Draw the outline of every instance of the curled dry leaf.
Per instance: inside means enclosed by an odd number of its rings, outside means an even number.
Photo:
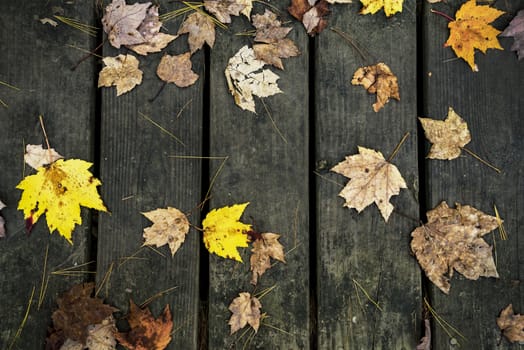
[[[152,211],[141,213],[153,223],[153,225],[144,229],[143,236],[145,240],[144,245],[153,245],[159,247],[168,244],[173,256],[184,241],[187,233],[189,232],[189,222],[185,214],[175,208],[169,207],[166,209],[157,209]]]
[[[188,34],[188,42],[191,54],[200,49],[201,49],[205,42],[212,48],[214,46],[215,38],[215,25],[213,21],[210,17],[199,12],[195,12],[186,18],[178,32],[178,35]]]
[[[206,216],[202,223],[204,231],[203,238],[204,243],[209,252],[225,258],[231,259],[241,262],[243,261],[237,249],[239,247],[248,247],[249,236],[245,233],[251,229],[251,225],[243,223],[239,221],[242,214],[249,203],[242,203],[211,210]]]
[[[243,109],[256,113],[253,95],[261,97],[267,97],[282,92],[278,86],[277,81],[280,77],[268,69],[261,69],[266,63],[256,59],[253,49],[244,46],[230,59],[226,68],[225,73],[226,78],[230,92],[233,96],[236,104]]]
[[[229,306],[229,310],[233,313],[228,323],[231,328],[230,334],[232,334],[244,327],[248,324],[257,332],[260,325],[260,319],[261,315],[260,310],[262,306],[258,298],[251,296],[251,294],[247,292],[241,292],[238,297],[235,298]]]
[[[392,196],[400,194],[400,189],[408,187],[405,182],[396,166],[385,160],[381,152],[358,146],[359,154],[357,155],[346,156],[345,160],[341,162],[331,169],[331,171],[341,174],[351,179],[338,195],[342,197],[346,200],[344,206],[351,208],[355,208],[359,213],[365,208],[375,202],[386,222],[393,211],[394,207],[389,201]]]
[[[435,208],[427,212],[428,223],[417,228],[412,233],[411,248],[419,263],[429,279],[440,289],[448,295],[450,288],[449,280],[452,276],[454,269],[468,279],[475,280],[481,277],[498,277],[492,254],[492,249],[481,237],[498,227],[497,218],[486,214],[468,205],[464,206],[456,203],[456,209],[449,208],[446,202],[442,202]]]
[[[476,0],[470,0],[463,4],[455,14],[456,20],[448,23],[448,27],[450,30],[450,35],[444,46],[448,47],[451,46],[456,55],[466,61],[474,72],[478,71],[478,68],[474,61],[474,57],[475,49],[479,49],[484,53],[490,48],[503,50],[496,36],[501,32],[490,25],[489,24],[502,15],[504,12],[486,5],[476,5]]]
[[[247,7],[244,1],[240,0],[205,0],[204,3],[205,9],[214,15],[220,22],[225,23],[231,23],[231,15],[239,16],[241,12]]]
[[[42,145],[35,145],[27,144],[26,147],[26,152],[24,155],[24,161],[30,166],[35,169],[52,163],[59,159],[65,158],[57,152],[53,148],[47,149],[43,149]]]
[[[190,59],[191,55],[190,51],[186,53],[174,56],[168,55],[163,56],[157,68],[157,74],[160,79],[169,83],[173,83],[179,87],[187,87],[193,85],[200,76],[192,71],[192,64]]]
[[[364,7],[360,10],[360,14],[374,14],[383,8],[385,13],[387,17],[389,17],[398,12],[402,12],[403,0],[360,0],[363,6]]]
[[[419,118],[425,133],[426,138],[433,144],[427,157],[433,159],[451,160],[460,156],[462,148],[471,141],[471,136],[466,122],[450,107],[449,108],[447,117],[444,121],[427,118]]]
[[[514,42],[511,48],[512,51],[516,51],[519,60],[524,59],[524,10],[520,10],[503,32],[499,35],[506,37],[514,37]]]
[[[327,25],[327,20],[325,17],[330,13],[329,4],[326,0],[314,1],[311,3],[306,0],[292,0],[291,5],[288,9],[288,12],[294,17],[302,22],[308,34],[312,36],[324,30]]]
[[[108,34],[108,39],[112,46],[118,48],[122,45],[133,45],[143,43],[147,41],[139,30],[139,28],[146,17],[148,13],[148,9],[151,5],[151,2],[143,3],[136,3],[132,5],[127,5],[124,0],[114,0],[106,7],[102,22],[104,31]]]
[[[280,236],[279,234],[271,233],[262,233],[260,238],[256,239],[253,244],[252,254],[250,260],[251,269],[252,273],[251,284],[256,285],[259,277],[263,275],[271,266],[270,262],[270,258],[272,258],[285,263],[284,247],[282,245],[278,240]]]
[[[130,299],[130,307],[127,319],[130,327],[130,331],[126,333],[115,332],[115,338],[124,346],[130,350],[162,350],[166,348],[172,339],[171,334],[173,326],[172,316],[168,304],[164,309],[163,313],[156,320],[148,308],[141,309]]]
[[[137,85],[141,84],[143,72],[138,68],[139,64],[138,59],[132,55],[119,55],[115,57],[104,57],[103,60],[105,67],[101,70],[99,74],[98,87],[105,87],[116,86],[117,90],[117,97],[133,89]]]
[[[397,78],[386,64],[382,63],[377,63],[379,64],[359,68],[355,73],[351,82],[354,85],[362,85],[369,93],[377,95],[377,102],[373,104],[373,111],[378,112],[389,100],[389,98],[394,98],[400,100]]]
[[[504,336],[512,343],[516,342],[523,343],[524,341],[524,316],[519,314],[514,314],[512,304],[509,304],[501,313],[497,320],[497,324],[503,333]]]

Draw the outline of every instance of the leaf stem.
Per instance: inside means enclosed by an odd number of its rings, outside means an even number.
[[[409,132],[406,132],[391,154],[386,161],[391,162],[394,157],[396,156],[404,142],[406,141],[410,134]]]
[[[461,147],[462,151],[463,150],[474,158],[498,173],[501,173],[501,170],[482,158],[472,151],[464,147]]]
[[[449,21],[450,22],[452,22],[456,20],[454,19],[448,15],[440,11],[434,10],[435,9],[430,9],[430,12],[438,15],[443,17]]]

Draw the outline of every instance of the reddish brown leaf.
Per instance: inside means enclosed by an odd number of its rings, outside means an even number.
[[[313,7],[307,0],[292,0],[291,6],[288,8],[288,12],[294,17],[301,21],[305,27],[308,33],[312,36],[324,30],[327,25],[327,19],[325,18],[329,13],[329,3],[324,0],[317,1]]]
[[[520,10],[503,32],[499,35],[505,37],[514,37],[514,42],[511,48],[512,51],[516,51],[519,60],[524,59],[524,10]]]
[[[189,51],[184,54],[174,56],[166,55],[162,57],[157,69],[157,75],[161,80],[172,83],[180,87],[186,87],[195,83],[199,76],[191,70],[192,64],[190,59],[191,55]]]
[[[231,335],[248,324],[257,332],[260,325],[260,319],[261,315],[260,310],[262,306],[258,299],[247,292],[242,292],[229,306],[229,310],[233,313],[228,323],[231,327]]]
[[[504,336],[511,342],[517,342],[521,343],[524,342],[524,316],[519,314],[514,314],[512,304],[509,304],[501,313],[497,320],[497,324],[502,331]]]
[[[278,260],[285,263],[284,248],[278,240],[280,235],[273,233],[262,233],[260,238],[255,240],[253,244],[252,254],[250,260],[252,275],[251,283],[256,285],[259,277],[268,269],[271,267],[270,258]]]
[[[202,48],[205,42],[212,48],[215,41],[215,25],[211,18],[199,12],[195,12],[187,17],[178,32],[179,35],[188,33],[188,43],[192,54],[196,51]]]

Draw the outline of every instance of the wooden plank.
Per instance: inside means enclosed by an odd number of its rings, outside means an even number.
[[[0,241],[0,292],[2,299],[0,310],[2,317],[0,332],[0,348],[6,349],[12,344],[12,349],[39,349],[43,347],[47,329],[51,322],[51,314],[56,306],[56,297],[75,283],[85,279],[88,275],[75,278],[54,275],[50,277],[42,304],[38,306],[43,276],[45,281],[51,271],[87,262],[90,258],[89,253],[90,221],[87,210],[82,210],[83,225],[77,226],[73,234],[74,245],[68,244],[66,240],[57,233],[50,235],[43,216],[35,226],[30,236],[25,233],[23,214],[16,209],[21,193],[14,188],[24,176],[34,172],[23,162],[24,144],[46,144],[37,118],[42,113],[51,145],[67,158],[93,159],[94,95],[93,76],[95,68],[93,61],[88,61],[78,67],[76,71],[69,70],[84,53],[67,46],[71,45],[86,49],[93,46],[94,38],[63,24],[54,27],[42,24],[37,18],[53,17],[52,6],[60,6],[65,16],[75,18],[84,23],[94,25],[94,7],[88,2],[69,5],[62,1],[37,2],[25,1],[1,1],[0,6],[0,20],[2,27],[0,45],[2,52],[0,81],[19,87],[19,92],[2,85],[0,97],[8,106],[0,106],[1,145],[4,150],[0,156],[3,172],[0,199],[8,206],[1,212],[7,223],[7,238]],[[16,332],[24,317],[29,303],[30,309],[27,320],[18,339],[13,343]],[[47,268],[44,274],[44,264],[47,247],[48,251]],[[33,287],[35,291],[30,303],[30,298]]]
[[[307,349],[309,345],[309,306],[308,209],[308,78],[306,73],[308,69],[307,37],[302,27],[294,21],[293,29],[288,36],[295,42],[302,52],[301,56],[284,60],[285,71],[273,69],[280,77],[278,83],[283,93],[265,99],[274,124],[264,109],[261,100],[256,97],[257,115],[242,110],[234,104],[233,98],[229,93],[224,75],[224,71],[229,59],[243,46],[252,44],[252,38],[232,35],[251,29],[246,18],[235,18],[228,32],[218,31],[215,46],[211,51],[210,84],[210,156],[229,156],[216,179],[211,195],[210,208],[215,208],[236,203],[250,202],[242,218],[244,222],[252,223],[258,232],[277,232],[282,234],[280,241],[285,247],[287,264],[278,263],[262,276],[256,289],[250,284],[249,261],[249,249],[240,249],[244,264],[210,254],[209,323],[209,349],[224,349],[232,346],[254,348]],[[242,338],[237,334],[230,336],[228,321],[231,315],[228,306],[239,293],[244,291],[257,293],[271,286],[277,286],[271,292],[261,299],[262,309],[268,316],[253,339],[248,339],[250,332]],[[210,178],[218,171],[222,161],[211,161]],[[264,13],[264,7],[257,7],[251,14]],[[283,22],[290,19],[284,10],[281,15]]]
[[[129,298],[140,304],[160,292],[175,287],[176,289],[150,303],[153,314],[158,315],[166,304],[170,304],[173,317],[175,333],[168,349],[196,349],[198,338],[199,233],[192,228],[186,238],[185,242],[173,257],[166,246],[153,250],[142,246],[142,231],[152,223],[139,213],[161,208],[175,207],[191,215],[190,222],[199,226],[199,213],[192,210],[199,204],[201,193],[201,159],[174,159],[174,155],[201,155],[202,137],[202,110],[204,57],[201,51],[192,57],[193,70],[201,76],[194,86],[183,89],[169,83],[154,101],[150,101],[164,84],[156,77],[156,69],[162,54],[154,54],[139,58],[143,72],[143,83],[132,91],[117,97],[114,88],[102,90],[101,151],[101,178],[104,184],[101,192],[112,215],[100,215],[98,243],[98,260],[97,281],[101,284],[108,271],[112,271],[103,286],[101,295],[107,297],[108,301],[124,312],[128,309]],[[174,55],[188,51],[184,38],[180,38],[162,52]],[[180,23],[175,21],[164,23],[165,32],[175,34]],[[117,56],[117,49],[105,46],[103,56]],[[161,14],[167,10],[162,7]]]
[[[318,349],[413,349],[419,338],[421,293],[420,272],[409,250],[410,232],[418,220],[418,184],[416,110],[416,32],[415,1],[404,1],[404,11],[387,19],[382,11],[374,15],[358,15],[360,3],[334,7],[328,24],[346,33],[364,52],[364,60],[353,47],[336,33],[328,29],[318,36],[316,49],[315,124],[316,169],[319,175],[316,179],[317,201],[318,303]],[[392,162],[397,166],[409,187],[391,199],[395,209],[386,225],[375,204],[358,214],[355,210],[343,207],[344,200],[337,195],[348,179],[328,171],[348,155],[358,153],[357,145],[381,151],[387,159],[407,131],[411,134]],[[376,95],[369,95],[361,86],[351,86],[351,80],[356,68],[384,61],[398,77],[401,101],[392,100],[377,114],[371,109]],[[381,311],[366,297],[365,292],[380,306]]]
[[[472,136],[472,141],[467,147],[503,170],[502,174],[498,174],[468,155],[449,161],[426,160],[428,187],[427,209],[431,209],[444,199],[451,205],[455,202],[471,205],[489,214],[494,215],[493,205],[496,205],[505,222],[509,237],[508,241],[501,241],[497,232],[484,238],[491,244],[496,243],[497,267],[500,279],[481,278],[477,281],[467,280],[457,273],[452,277],[450,295],[444,294],[431,284],[431,303],[440,316],[460,331],[468,340],[463,340],[454,333],[451,338],[437,325],[433,331],[435,348],[457,348],[449,345],[459,342],[465,349],[499,349],[514,348],[505,340],[501,341],[496,319],[503,308],[512,302],[515,312],[524,312],[523,288],[521,284],[523,260],[522,255],[523,243],[517,239],[518,233],[524,222],[522,198],[523,193],[522,172],[524,161],[522,154],[524,129],[521,120],[524,103],[518,92],[524,90],[524,73],[522,62],[518,62],[515,52],[508,51],[514,39],[498,38],[506,51],[488,50],[486,56],[478,53],[474,56],[480,72],[474,73],[462,59],[456,60],[451,49],[442,47],[449,34],[446,20],[429,12],[432,7],[452,16],[464,1],[448,1],[448,5],[424,6],[424,68],[426,98],[425,105],[426,116],[437,119],[444,119],[449,105],[468,123]],[[494,6],[510,13],[494,23],[496,28],[503,29],[520,8],[524,8],[524,1],[497,1]]]

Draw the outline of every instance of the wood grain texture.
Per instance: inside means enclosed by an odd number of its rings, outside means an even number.
[[[139,303],[169,288],[176,287],[174,291],[155,299],[150,305],[153,314],[158,315],[167,303],[171,306],[175,332],[168,349],[196,349],[198,324],[199,234],[194,228],[190,230],[184,243],[173,257],[166,246],[153,250],[143,246],[142,229],[152,224],[140,212],[173,206],[190,215],[191,224],[199,225],[199,213],[192,210],[198,205],[201,194],[201,159],[176,159],[173,155],[200,156],[202,145],[203,54],[199,52],[192,57],[193,70],[202,77],[194,85],[184,90],[169,83],[154,101],[150,101],[164,84],[156,75],[156,68],[163,53],[139,57],[140,67],[143,71],[143,82],[132,91],[118,97],[114,88],[103,88],[102,93],[101,145],[101,178],[104,183],[102,193],[111,214],[101,215],[99,222],[97,280],[99,285],[108,271],[112,271],[100,294],[125,313],[130,298]],[[162,52],[174,55],[188,51],[186,38],[180,38]],[[175,21],[163,24],[166,32],[175,34],[179,24]],[[117,50],[106,46],[104,56],[116,56]],[[165,132],[161,128],[178,137],[183,145]],[[161,14],[167,10],[161,7]],[[161,126],[156,126],[148,118]]]
[[[52,6],[62,6],[65,16],[72,17],[89,24],[94,24],[94,8],[89,4],[79,4],[73,7],[62,1],[37,2],[29,1],[3,1],[0,5],[1,38],[0,43],[2,53],[0,81],[19,87],[17,91],[1,86],[0,98],[8,105],[0,107],[0,126],[2,130],[0,141],[3,150],[0,159],[3,175],[0,198],[7,206],[1,213],[7,223],[7,238],[0,241],[0,293],[2,300],[0,307],[2,318],[0,329],[0,348],[6,348],[11,345],[18,328],[24,317],[33,287],[35,291],[27,321],[19,338],[13,344],[13,349],[43,349],[47,328],[51,323],[51,313],[56,306],[55,300],[58,295],[88,275],[78,278],[51,276],[42,305],[38,309],[46,249],[49,249],[45,278],[54,270],[84,263],[90,259],[88,252],[90,229],[90,222],[87,209],[82,210],[83,225],[77,226],[73,234],[74,245],[70,245],[65,239],[56,233],[49,235],[45,216],[41,217],[28,237],[25,232],[23,213],[16,208],[21,194],[15,187],[24,176],[34,171],[23,163],[24,144],[46,144],[37,118],[40,114],[44,116],[45,125],[51,145],[67,158],[78,158],[93,161],[94,89],[92,79],[95,67],[92,61],[87,61],[75,71],[69,70],[84,53],[67,46],[73,45],[87,49],[94,43],[94,39],[64,24],[54,27],[40,23],[37,18],[52,17]]]
[[[512,303],[515,311],[523,313],[524,297],[522,282],[523,246],[517,235],[524,222],[522,195],[524,188],[522,183],[524,164],[522,153],[524,128],[521,120],[524,102],[520,95],[524,87],[523,61],[518,62],[515,52],[508,51],[514,39],[498,38],[505,50],[488,50],[486,55],[477,52],[474,57],[480,71],[474,74],[463,60],[457,59],[451,49],[442,47],[449,34],[446,20],[429,12],[429,8],[435,8],[452,16],[464,1],[448,1],[449,5],[425,6],[423,11],[424,21],[424,85],[426,93],[426,116],[437,119],[445,119],[449,105],[468,123],[473,140],[466,147],[503,170],[498,174],[466,154],[452,161],[426,160],[428,185],[427,209],[435,207],[440,201],[445,200],[451,205],[455,202],[471,205],[493,216],[495,204],[505,222],[509,237],[508,241],[501,241],[498,232],[485,236],[489,244],[496,244],[496,261],[500,279],[481,278],[477,281],[469,281],[457,273],[452,277],[450,294],[446,296],[435,287],[430,288],[432,305],[441,317],[458,329],[468,340],[463,340],[455,334],[453,340],[438,326],[434,327],[434,344],[436,349],[447,348],[454,349],[455,340],[462,344],[462,348],[475,349],[498,349],[515,348],[502,339],[495,320],[503,308]],[[509,12],[494,23],[496,28],[503,29],[515,14],[524,7],[524,1],[497,1],[494,7]]]
[[[268,287],[276,286],[274,290],[261,299],[262,309],[270,317],[264,321],[255,337],[249,340],[250,332],[239,340],[239,333],[231,336],[228,321],[231,315],[227,305],[242,291],[252,292],[254,288],[250,283],[249,260],[250,248],[242,249],[243,264],[210,255],[209,320],[209,349],[242,348],[247,339],[248,348],[309,349],[309,284],[308,231],[309,209],[308,186],[308,67],[307,38],[302,27],[295,22],[288,37],[295,41],[302,53],[299,57],[283,60],[285,70],[271,69],[280,76],[279,85],[283,93],[264,99],[276,125],[285,139],[279,135],[264,108],[260,99],[256,98],[257,114],[242,110],[237,106],[228,91],[224,71],[229,59],[243,46],[253,42],[251,37],[232,37],[234,33],[250,28],[246,18],[235,18],[228,32],[218,31],[215,47],[211,50],[210,83],[210,156],[229,156],[217,178],[211,193],[210,208],[250,201],[242,218],[244,222],[252,223],[257,231],[282,233],[280,240],[285,247],[287,264],[277,263],[260,278],[256,293]],[[210,175],[214,175],[222,162],[212,161]],[[263,13],[264,7],[256,7],[252,14]],[[282,12],[282,21],[289,20],[287,12]]]
[[[357,3],[344,6],[334,6],[329,25],[343,31],[360,47],[365,57],[361,57],[351,44],[329,29],[317,36],[315,80],[316,112],[315,123],[317,211],[318,293],[318,349],[413,349],[419,338],[421,290],[419,269],[409,250],[409,232],[417,224],[419,208],[418,199],[417,137],[416,124],[416,22],[414,1],[405,1],[403,12],[388,18],[381,12],[373,16],[357,14],[361,5]],[[349,179],[328,171],[347,155],[358,153],[357,145],[381,151],[387,159],[406,132],[411,134],[392,162],[398,167],[409,187],[391,199],[395,209],[386,225],[375,204],[358,213],[354,210],[343,207],[344,200],[337,195]],[[359,67],[378,63],[385,62],[397,76],[400,88],[400,101],[392,100],[376,114],[372,108],[376,96],[367,93],[362,86],[351,86],[352,75]],[[370,302],[358,284],[381,306],[382,312]]]

